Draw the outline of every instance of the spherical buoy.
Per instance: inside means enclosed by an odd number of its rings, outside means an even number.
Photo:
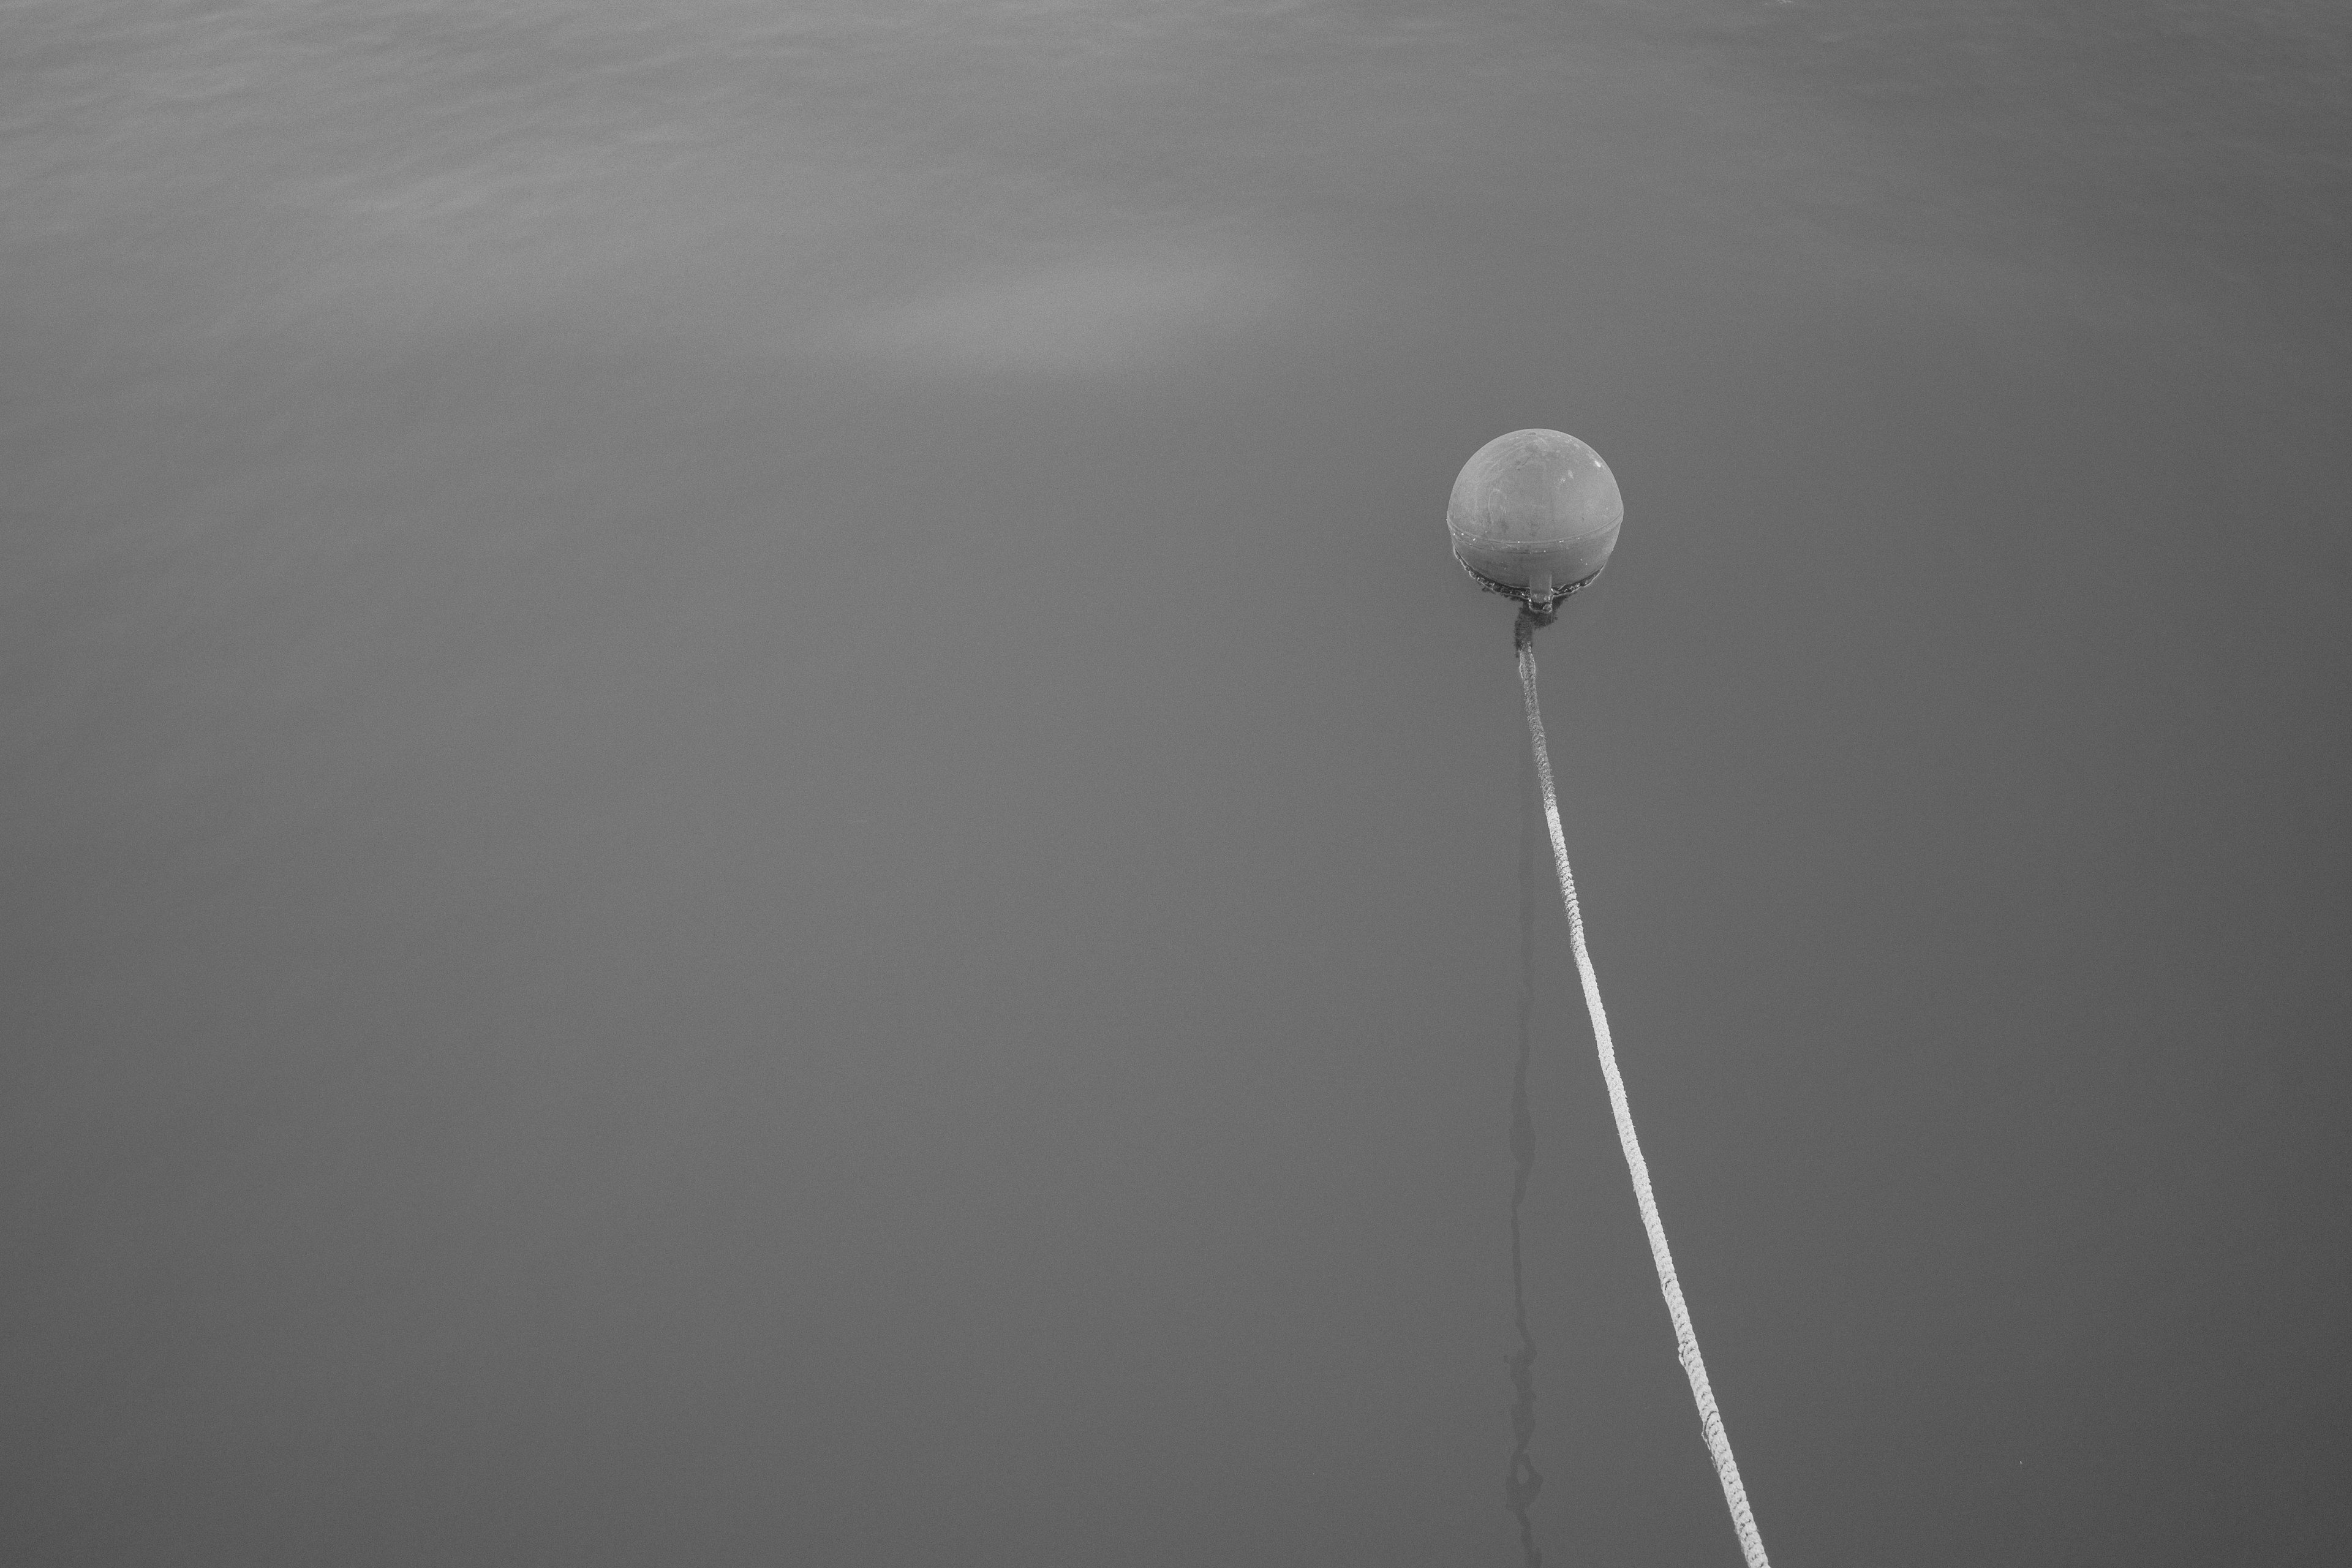
[[[1614,476],[1594,450],[1574,437],[1552,430],[1527,429],[1502,436],[1479,449],[1464,467],[1452,489],[1446,519],[1456,559],[1481,584],[1542,611],[1590,583],[1603,568],[1618,538],[1624,510]]]

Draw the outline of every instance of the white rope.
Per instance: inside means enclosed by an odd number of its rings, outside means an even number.
[[[1770,1568],[1707,1375],[1685,1301],[1634,1127],[1586,939],[1559,812],[1538,700],[1532,624],[1523,616],[1517,631],[1518,666],[1544,808],[1569,925],[1570,941],[1621,1142],[1676,1341],[1678,1356],[1691,1387],[1706,1443],[1748,1568]]]

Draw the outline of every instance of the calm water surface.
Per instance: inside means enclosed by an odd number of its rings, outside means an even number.
[[[1521,758],[1505,616],[1447,563],[1438,520],[1455,468],[1504,429],[1566,427],[1608,455],[1631,509],[1616,565],[1542,646],[1573,847],[1661,1196],[1767,1542],[1785,1564],[2323,1563],[2352,1528],[2342,1313],[2347,908],[2352,21],[2338,5],[1677,0],[1558,5],[27,2],[0,11],[0,1557],[39,1564],[1510,1563],[1506,1218]],[[1546,933],[1530,1240],[1546,1545],[1552,1562],[1734,1563],[1553,931]]]

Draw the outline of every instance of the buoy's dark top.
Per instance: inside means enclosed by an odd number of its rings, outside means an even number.
[[[1574,437],[1550,430],[1528,429],[1499,437],[1475,454],[1455,479],[1446,520],[1457,559],[1470,571],[1496,586],[1541,604],[1586,584],[1604,567],[1620,531],[1624,508],[1613,476],[1596,452]]]

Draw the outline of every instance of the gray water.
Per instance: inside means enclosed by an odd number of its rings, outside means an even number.
[[[1448,563],[1440,520],[1454,469],[1496,433],[1563,427],[1608,457],[1630,509],[1616,563],[1540,645],[1572,851],[1661,1201],[1765,1538],[1782,1564],[2322,1564],[2351,1531],[2344,1043],[2352,942],[2347,542],[2352,22],[2339,5],[1688,0],[1535,5],[35,0],[0,11],[0,1559],[29,1564],[1508,1564],[1507,1206],[1523,751],[1505,612]],[[1736,1562],[1645,1257],[1552,913],[1541,942],[1527,1242],[1548,1562]]]

